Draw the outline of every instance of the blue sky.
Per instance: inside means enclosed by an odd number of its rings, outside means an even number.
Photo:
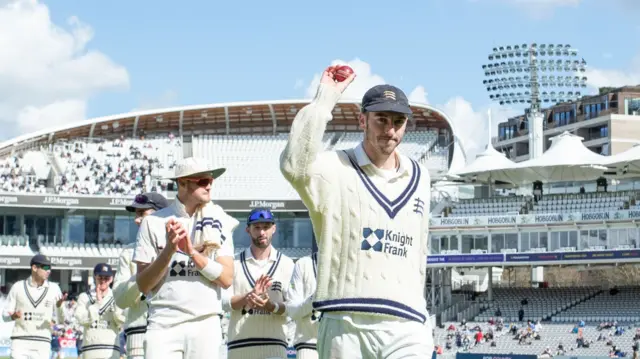
[[[367,77],[378,76],[410,93],[419,85],[426,90],[428,103],[451,111],[459,124],[486,122],[484,113],[490,104],[483,85],[481,67],[493,46],[529,42],[569,43],[578,48],[593,72],[594,85],[617,84],[628,81],[640,82],[640,62],[635,61],[640,47],[639,2],[634,0],[471,0],[307,2],[283,0],[276,2],[254,1],[233,2],[191,1],[181,3],[145,0],[96,2],[75,0],[37,2],[33,0],[0,0],[0,41],[20,48],[22,43],[38,44],[18,49],[14,59],[29,55],[43,73],[55,67],[56,61],[71,63],[87,54],[99,53],[102,57],[95,61],[85,60],[85,66],[65,66],[67,73],[77,67],[84,69],[80,76],[54,76],[33,86],[26,86],[20,81],[37,81],[36,76],[15,76],[12,67],[26,66],[20,60],[8,65],[0,61],[0,82],[17,83],[17,88],[1,90],[20,100],[0,100],[0,122],[19,122],[10,135],[65,121],[69,118],[94,117],[125,112],[135,109],[206,103],[296,98],[304,98],[314,77],[336,58],[346,61],[357,59],[371,66]],[[57,41],[65,32],[75,45],[61,56],[55,54],[56,45],[41,55],[42,43]],[[3,19],[14,19],[22,31],[3,26]],[[43,22],[41,32],[28,30],[37,21]],[[53,110],[69,115],[49,120]],[[39,15],[36,20],[28,18],[30,10]],[[22,11],[11,10],[17,3],[23,7]],[[60,81],[69,82],[61,92]],[[69,18],[77,18],[83,25],[72,22]]]

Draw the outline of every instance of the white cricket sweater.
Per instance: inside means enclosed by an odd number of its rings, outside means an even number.
[[[119,258],[118,267],[114,280],[113,289],[114,298],[117,306],[124,310],[125,320],[124,327],[124,331],[127,336],[137,334],[146,334],[148,304],[146,303],[144,295],[139,290],[136,280],[137,266],[132,260],[136,244],[132,243],[124,248],[121,253]]]
[[[308,298],[314,295],[316,288],[317,264],[317,252],[309,256],[301,257],[296,261],[290,287],[290,298],[291,302],[299,303],[303,302]],[[311,308],[305,310],[301,310],[291,315],[296,325],[295,335],[293,345],[296,350],[305,349],[316,349],[318,332],[318,324],[320,313]]]
[[[9,313],[20,311],[22,314],[21,318],[15,320],[14,327],[10,338],[15,342],[13,344],[30,345],[34,342],[51,342],[51,322],[53,318],[59,323],[64,323],[64,313],[62,308],[56,307],[56,303],[62,296],[60,288],[58,284],[53,282],[45,281],[43,285],[38,287],[33,283],[31,277],[27,279],[18,281],[11,287],[3,313],[4,321],[8,322],[12,320]]]
[[[116,304],[110,288],[100,302],[97,302],[95,291],[93,288],[90,292],[83,292],[78,296],[77,307],[74,315],[78,323],[84,327],[83,341],[82,346],[79,350],[83,359],[100,359],[112,357],[114,351],[120,351],[120,344],[119,337],[120,327],[124,322],[125,318],[122,310]]]
[[[234,261],[235,274],[232,287],[228,288],[228,295],[243,295],[253,290],[256,281],[263,274],[269,275],[272,279],[272,285],[268,295],[273,302],[287,302],[290,281],[294,266],[293,260],[272,247],[267,261],[257,261],[253,256],[249,248],[238,255],[239,258]],[[287,315],[279,315],[256,309],[246,310],[232,310],[229,323],[227,347],[229,351],[241,348],[268,346],[281,346],[287,349]]]
[[[319,249],[318,268],[318,283],[313,307],[325,313],[360,313],[425,322],[427,314],[424,293],[428,247],[428,230],[430,195],[430,179],[428,171],[416,162],[399,153],[400,166],[398,172],[392,176],[372,164],[361,145],[349,151],[321,151],[321,143],[327,124],[332,118],[332,111],[341,95],[335,88],[321,84],[313,101],[298,112],[293,122],[288,142],[280,158],[281,172],[297,191],[309,211]]]
[[[149,305],[147,329],[167,329],[183,323],[195,321],[222,314],[222,288],[202,276],[191,259],[185,254],[177,251],[173,256],[167,269],[165,277],[155,290],[146,294],[146,300]],[[183,204],[176,198],[171,205],[145,217],[142,222],[139,229],[133,259],[135,263],[152,263],[165,246],[167,237],[165,225],[169,218],[174,217],[183,223],[191,236],[192,241],[196,240],[195,231],[198,226],[211,226],[218,230],[219,238],[212,238],[220,243],[221,247],[209,257],[210,261],[223,256],[234,258],[233,233],[240,222],[229,215],[219,206],[215,206],[215,218],[204,218],[200,221],[194,216],[187,214]],[[201,243],[193,243],[195,247]]]

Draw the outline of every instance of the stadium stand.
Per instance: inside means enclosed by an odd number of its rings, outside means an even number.
[[[593,324],[605,322],[633,323],[640,323],[640,308],[638,308],[638,298],[640,298],[640,288],[630,287],[616,287],[613,292],[604,290],[600,291],[588,301],[583,301],[551,318],[552,322],[569,323],[575,323],[579,321],[583,321]]]
[[[624,327],[599,329],[595,326],[589,326],[579,323],[573,324],[525,323],[510,323],[505,321],[501,331],[498,322],[496,317],[493,325],[487,322],[446,323],[443,328],[437,328],[434,340],[438,345],[442,345],[445,353],[465,352],[489,354],[536,354],[540,357],[544,357],[545,351],[553,356],[560,355],[581,356],[609,356],[614,346],[619,347],[622,352],[631,353],[636,334],[635,330]],[[476,341],[478,333],[481,333],[479,341]]]
[[[45,186],[41,180],[46,180],[48,176],[50,167],[46,154],[40,151],[27,151],[20,154],[0,159],[0,178],[1,182],[0,189],[5,192],[45,193],[46,189]]]
[[[56,179],[55,189],[58,194],[113,194],[130,195],[148,191],[157,191],[161,190],[160,186],[157,181],[153,181],[153,177],[161,178],[169,175],[173,166],[183,155],[181,141],[175,138],[171,133],[163,137],[132,139],[121,138],[112,141],[102,140],[76,140],[68,142],[59,142],[54,145],[54,155],[55,166],[60,172]]]
[[[0,235],[0,252],[4,255],[13,255],[17,256],[26,255],[28,256],[33,255],[33,252],[29,245],[27,236],[4,235]]]
[[[520,321],[519,316],[519,311],[523,309],[523,317],[525,321],[529,320],[534,321],[547,321],[553,316],[566,310],[593,297],[599,292],[598,288],[589,287],[585,288],[548,288],[544,289],[522,288],[493,288],[493,301],[489,303],[486,292],[478,297],[477,301],[482,303],[482,313],[474,318],[475,321],[486,321],[495,316],[496,311],[500,311],[501,315],[505,321]]]
[[[536,202],[532,196],[501,196],[490,198],[461,199],[452,205],[449,216],[454,217],[503,215],[508,214],[527,214],[556,213],[560,212],[567,213],[578,212],[583,213],[622,210],[631,208],[636,205],[640,193],[626,190],[617,192],[602,192],[555,194],[546,194]]]
[[[631,191],[621,191],[619,192],[597,192],[577,194],[571,194],[563,195],[559,194],[545,195],[538,202],[532,206],[530,213],[552,213],[560,211],[569,212],[595,212],[628,209],[631,203],[635,204],[638,193]]]
[[[166,191],[167,183],[161,179],[170,176],[175,163],[184,156],[185,150],[180,140],[170,133],[162,136],[133,138],[120,137],[114,140],[83,138],[79,139],[59,141],[50,146],[51,151],[45,147],[37,151],[30,151],[0,159],[0,175],[3,181],[1,189],[5,192],[18,192],[97,195],[130,195],[146,191]],[[256,198],[285,200],[297,198],[297,194],[279,172],[279,155],[285,146],[289,134],[282,133],[273,135],[193,135],[190,155],[207,158],[214,163],[227,168],[226,179],[213,188],[214,196],[219,198],[252,199]],[[400,150],[436,172],[446,168],[448,149],[437,146],[438,134],[434,131],[408,131]],[[362,140],[362,132],[332,132],[324,135],[323,144],[324,150],[338,150],[353,147]],[[248,170],[254,175],[247,175]]]
[[[462,199],[457,203],[453,205],[451,216],[461,216],[496,215],[502,215],[510,213],[522,213],[528,203],[530,202],[531,198],[522,196],[507,197],[480,199]]]

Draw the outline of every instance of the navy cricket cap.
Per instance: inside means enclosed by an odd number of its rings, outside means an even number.
[[[36,255],[32,257],[30,261],[30,265],[46,265],[51,266],[51,263],[49,259],[44,255],[40,254],[36,254]]]
[[[94,276],[98,275],[101,276],[113,276],[114,274],[112,268],[109,264],[105,263],[98,263],[94,268]]]
[[[375,86],[368,90],[363,97],[361,105],[361,112],[394,112],[408,115],[412,114],[408,99],[404,92],[395,86],[385,84]]]
[[[134,212],[138,209],[143,209],[145,210],[150,209],[159,210],[169,206],[169,204],[167,199],[159,193],[153,192],[148,192],[136,196],[131,204],[124,208],[129,212]]]
[[[251,211],[247,219],[247,225],[258,223],[275,223],[275,219],[272,213],[269,209],[263,208],[256,208]]]

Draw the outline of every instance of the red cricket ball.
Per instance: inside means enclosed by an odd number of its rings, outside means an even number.
[[[338,81],[338,82],[342,82],[346,80],[350,75],[354,73],[354,70],[350,67],[346,65],[344,65],[336,68],[334,74],[334,79]]]

